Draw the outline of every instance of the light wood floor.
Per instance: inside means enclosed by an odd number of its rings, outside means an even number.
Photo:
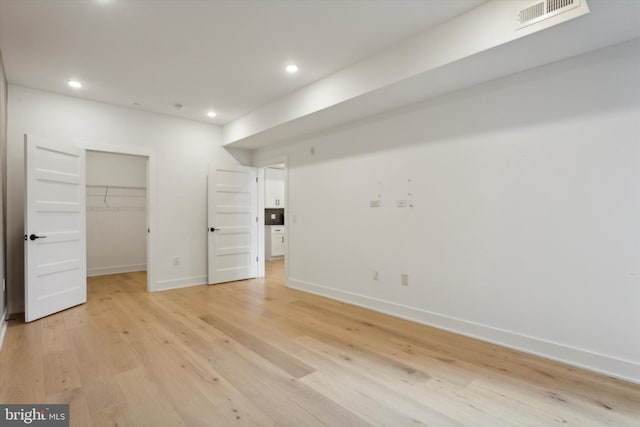
[[[427,425],[434,426],[548,426],[552,425],[597,426],[601,425],[640,426],[640,387],[524,354],[283,287],[281,261],[268,264],[268,280],[253,280],[214,286],[203,286],[150,294],[145,292],[145,274],[135,273],[89,279],[89,303],[29,324],[11,321],[0,356],[0,403],[71,403],[71,426],[230,426],[234,425],[293,426]]]

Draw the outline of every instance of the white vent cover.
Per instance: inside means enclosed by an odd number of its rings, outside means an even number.
[[[574,4],[574,0],[547,0],[547,13],[551,13],[556,11],[557,10],[566,8],[573,5]]]
[[[518,29],[526,27],[580,6],[580,0],[543,0],[519,11],[518,19]]]
[[[520,11],[519,14],[519,22],[522,26],[522,24],[526,24],[535,19],[539,18],[545,14],[545,1],[538,3]]]

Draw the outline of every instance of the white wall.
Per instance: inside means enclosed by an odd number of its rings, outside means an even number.
[[[638,40],[505,78],[315,136],[286,147],[256,151],[253,163],[281,155],[288,155],[289,286],[315,292],[635,381],[640,382],[640,91],[640,42]],[[396,208],[397,199],[415,203],[413,208]],[[381,208],[369,208],[369,202],[381,195]],[[400,286],[400,274],[409,274],[409,287]],[[380,281],[373,281],[373,271],[380,271]]]
[[[11,85],[9,89],[8,174],[8,270],[10,285],[14,290],[10,299],[10,311],[15,312],[23,310],[23,187],[23,134],[30,133],[69,143],[86,142],[148,150],[155,152],[157,189],[156,212],[157,230],[150,230],[157,235],[156,264],[153,268],[157,288],[168,288],[206,282],[207,265],[206,226],[206,179],[208,162],[216,162],[236,164],[236,159],[220,147],[220,129],[216,126],[68,97]],[[173,257],[180,257],[181,265],[173,266]]]
[[[87,230],[87,275],[92,276],[146,270],[147,252],[147,216],[146,201],[147,161],[146,157],[91,151],[87,151],[86,156],[87,210],[86,216]]]

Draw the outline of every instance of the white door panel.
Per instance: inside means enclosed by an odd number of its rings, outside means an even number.
[[[208,283],[213,284],[257,277],[257,169],[243,166],[231,166],[227,167],[211,165],[209,169],[208,188]]]
[[[69,147],[26,134],[25,141],[26,203],[25,216],[25,320],[29,322],[76,305],[86,302],[86,259],[84,150]]]

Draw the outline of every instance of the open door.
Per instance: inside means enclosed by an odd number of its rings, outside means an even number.
[[[243,166],[222,166],[210,165],[208,179],[208,283],[213,284],[257,277],[257,169]]]
[[[48,315],[86,302],[86,242],[85,219],[85,150],[69,147],[29,135],[25,135],[25,172],[26,176],[25,239],[25,320],[29,322]]]

